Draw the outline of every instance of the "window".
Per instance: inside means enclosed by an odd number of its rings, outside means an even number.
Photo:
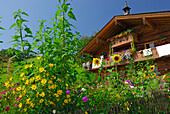
[[[146,43],[145,45],[145,49],[152,48],[154,47],[154,42],[150,42],[152,43]]]

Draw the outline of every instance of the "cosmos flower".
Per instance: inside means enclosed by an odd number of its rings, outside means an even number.
[[[82,99],[85,103],[86,101],[87,103],[88,99],[87,97],[83,97]]]
[[[70,94],[70,91],[68,90],[67,89],[66,94]]]

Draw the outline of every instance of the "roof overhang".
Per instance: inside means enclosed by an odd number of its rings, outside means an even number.
[[[91,41],[89,41],[87,45],[80,51],[80,54],[84,53],[83,52],[91,54],[93,52],[98,49],[101,45],[106,44],[106,39],[107,39],[114,36],[114,35],[119,34],[119,33],[127,30],[128,29],[136,27],[140,25],[147,25],[149,28],[154,29],[158,25],[170,24],[170,11],[163,11],[159,12],[143,13],[142,13],[126,15],[122,15],[114,16],[95,36]]]

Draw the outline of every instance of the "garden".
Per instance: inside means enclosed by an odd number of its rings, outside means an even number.
[[[34,37],[27,23],[29,21],[23,18],[30,16],[25,12],[20,10],[20,9],[12,14],[16,23],[11,25],[10,29],[15,29],[16,31],[13,37],[13,48],[18,47],[20,50],[8,50],[7,54],[13,53],[13,56],[9,58],[7,62],[2,65],[1,61],[0,66],[0,113],[5,114],[22,113],[35,114],[33,113],[47,114],[51,113],[56,114],[70,114],[74,113],[81,114],[99,114],[112,113],[116,114],[121,113],[169,113],[170,109],[169,102],[170,102],[169,85],[169,78],[170,74],[166,74],[162,76],[154,70],[157,63],[154,63],[154,59],[149,59],[134,64],[133,58],[131,58],[130,62],[126,67],[126,71],[117,71],[117,65],[121,60],[120,54],[113,53],[112,62],[111,64],[116,66],[110,69],[103,68],[104,61],[98,71],[99,72],[110,72],[110,75],[102,79],[99,74],[96,81],[95,74],[83,70],[81,62],[88,60],[80,55],[79,54],[78,47],[80,47],[80,33],[72,30],[75,26],[70,23],[70,20],[76,20],[73,10],[67,0],[59,1],[60,5],[57,6],[57,10],[54,17],[51,20],[52,27],[45,26],[46,20],[39,21],[39,29]],[[95,58],[92,62],[96,65],[100,64],[99,58]],[[127,72],[125,77],[120,76],[120,72]],[[33,43],[28,42],[28,38],[32,38]],[[0,27],[1,30],[6,30],[2,27]],[[90,58],[90,54],[85,57]],[[1,40],[0,43],[4,43]],[[160,76],[156,76],[157,73]],[[31,54],[35,56],[30,56]]]

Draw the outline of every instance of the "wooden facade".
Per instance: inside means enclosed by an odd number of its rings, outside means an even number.
[[[132,49],[134,44],[136,51],[131,57],[135,58],[134,59],[134,62],[142,61],[146,60],[146,56],[145,51],[149,50],[151,54],[150,53],[149,58],[155,58],[155,63],[157,63],[157,71],[161,73],[161,75],[165,74],[169,72],[170,72],[170,11],[164,11],[160,12],[144,13],[138,14],[122,15],[113,17],[99,32],[80,52],[80,54],[85,53],[87,53],[91,55],[95,58],[99,58],[102,54],[106,54],[104,56],[103,62],[106,62],[106,65],[104,67],[110,68],[114,66],[110,66],[111,60],[109,60],[105,58],[109,57],[109,52],[112,54],[116,52],[120,52],[124,51],[128,49]],[[125,60],[122,60],[118,65],[119,70],[123,70],[125,65],[129,63],[129,59]],[[94,68],[90,67],[89,68],[88,70],[92,72],[97,73],[98,68]],[[161,50],[166,50],[166,52],[162,53]],[[129,30],[133,30],[133,32],[126,32]]]

